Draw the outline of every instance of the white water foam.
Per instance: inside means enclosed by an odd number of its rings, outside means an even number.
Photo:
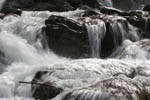
[[[116,59],[108,59],[104,60],[96,59],[79,60],[71,61],[68,59],[60,57],[55,54],[49,50],[44,50],[40,38],[35,38],[40,35],[41,27],[45,26],[44,25],[44,20],[53,14],[58,15],[69,17],[74,16],[78,16],[82,10],[73,11],[60,13],[52,12],[54,13],[46,12],[23,12],[22,16],[12,16],[14,15],[7,16],[2,20],[0,20],[0,51],[4,53],[5,57],[8,59],[11,64],[5,66],[5,71],[0,76],[0,98],[5,98],[1,100],[31,100],[27,98],[32,98],[31,87],[30,85],[20,84],[19,81],[25,81],[30,82],[33,78],[36,72],[43,69],[47,68],[48,65],[50,69],[56,69],[56,72],[50,77],[47,79],[52,79],[69,90],[69,89],[73,89],[82,87],[90,85],[102,79],[115,74],[124,72],[128,74],[130,69],[134,68],[138,71],[138,75],[134,78],[141,81],[149,87],[150,86],[149,81],[149,75],[150,70],[149,66],[150,64],[149,60],[144,58],[138,59],[124,59],[120,60]],[[97,35],[96,42],[91,46],[99,44],[101,39],[105,33],[106,29],[104,27],[104,23],[99,20],[95,21],[99,24],[89,26],[89,33],[93,33]],[[96,56],[98,55],[98,49],[100,49],[99,45],[95,48],[97,53],[92,55]],[[63,68],[63,71],[57,70],[57,68]],[[125,53],[126,56],[129,53]],[[128,50],[131,51],[130,47]],[[118,27],[123,27],[122,25]],[[139,49],[137,49],[137,54]],[[130,53],[131,55],[134,51]],[[92,36],[89,37],[93,38]],[[120,28],[123,29],[125,28]],[[55,99],[58,100],[60,99]]]
[[[79,10],[75,10],[77,11],[73,11],[61,13],[53,12],[54,13],[46,12],[22,12],[24,13],[20,16],[16,16],[12,15],[7,16],[2,20],[0,20],[0,27],[1,25],[0,32],[0,50],[5,56],[5,58],[7,58],[11,64],[9,65],[5,65],[5,69],[6,71],[1,74],[0,77],[0,86],[1,84],[0,91],[0,98],[19,96],[19,95],[25,97],[32,97],[31,89],[31,85],[25,85],[19,84],[19,81],[31,81],[34,76],[35,72],[39,70],[44,67],[55,63],[68,61],[68,59],[60,57],[53,53],[52,51],[43,49],[42,44],[40,40],[42,38],[37,38],[37,37],[40,33],[41,29],[44,25],[44,22],[46,18],[53,14],[55,15],[68,16],[68,17],[76,15],[83,11]]]

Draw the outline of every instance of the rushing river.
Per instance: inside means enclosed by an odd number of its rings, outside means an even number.
[[[115,42],[117,46],[118,33],[123,35],[119,38],[122,38],[123,42],[121,46],[117,47],[116,51],[114,51],[110,58],[105,59],[101,59],[99,52],[101,48],[101,40],[105,34],[106,30],[104,22],[100,20],[97,20],[98,24],[96,25],[86,25],[87,30],[88,32],[91,49],[91,58],[87,59],[81,59],[75,60],[57,55],[51,51],[51,49],[43,47],[43,41],[46,46],[47,44],[44,36],[40,34],[41,32],[41,28],[45,25],[45,21],[48,17],[52,15],[56,15],[68,17],[73,19],[81,13],[85,11],[77,9],[78,10],[65,12],[57,13],[59,12],[37,11],[23,11],[22,16],[12,15],[7,15],[4,19],[0,19],[0,81],[0,100],[33,100],[30,84],[23,84],[19,83],[20,81],[31,82],[36,72],[42,69],[56,69],[55,73],[49,79],[55,82],[64,87],[66,91],[53,99],[56,100],[62,100],[62,97],[67,94],[68,91],[70,91],[92,85],[97,82],[107,79],[118,73],[122,73],[129,74],[132,69],[140,72],[134,77],[134,80],[139,80],[147,85],[147,89],[149,92],[150,84],[150,45],[146,45],[143,49],[142,46],[141,41],[148,44],[150,41],[149,39],[140,40],[136,32],[134,27],[130,26],[130,31],[132,35],[128,33],[130,37],[134,38],[137,42],[132,42],[125,37],[126,32],[124,26],[118,23],[112,24],[114,35],[116,38]],[[84,94],[80,98],[76,100],[110,100],[105,98],[110,94],[101,93],[97,92],[97,94],[93,93],[92,91],[88,91],[86,98],[85,96],[87,91],[75,91],[72,97],[65,99],[68,100],[74,100],[78,94],[80,93]],[[113,6],[112,2],[110,0],[106,0],[106,5]],[[4,0],[0,0],[0,10],[4,2]],[[101,97],[97,97],[97,95],[102,95]],[[121,100],[126,100],[125,97]],[[57,69],[64,69],[63,71]],[[90,99],[88,96],[92,96]],[[136,100],[136,98],[133,99]]]

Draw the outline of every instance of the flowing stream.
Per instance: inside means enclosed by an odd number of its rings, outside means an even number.
[[[71,90],[79,88],[93,84],[93,81],[98,82],[98,80],[102,80],[108,78],[108,77],[117,73],[123,73],[121,72],[129,73],[132,68],[136,69],[137,67],[142,69],[141,73],[134,78],[140,80],[144,82],[150,86],[150,78],[150,54],[149,49],[150,51],[150,46],[145,46],[144,49],[140,49],[141,44],[136,40],[140,40],[134,27],[129,25],[130,33],[127,33],[125,25],[118,23],[113,23],[111,24],[113,35],[115,39],[113,42],[117,47],[120,37],[123,42],[123,44],[117,48],[117,50],[113,52],[114,53],[110,56],[114,58],[102,59],[100,58],[101,42],[106,32],[106,28],[105,24],[102,20],[96,19],[97,24],[94,25],[86,24],[86,27],[88,32],[91,49],[91,59],[84,59],[74,60],[57,55],[47,48],[45,49],[43,46],[43,42],[47,47],[47,42],[42,40],[46,38],[41,34],[41,28],[46,25],[44,23],[47,18],[52,15],[58,15],[67,17],[74,18],[74,16],[83,12],[83,10],[77,10],[73,11],[64,12],[58,13],[59,12],[37,11],[34,12],[30,11],[23,11],[22,16],[13,15],[9,15],[0,20],[0,74],[0,96],[1,100],[33,100],[31,89],[31,85],[21,84],[20,85],[19,81],[25,81],[30,82],[33,78],[37,71],[46,68],[55,69],[63,68],[63,71],[57,70],[52,77],[48,77],[52,80],[58,82],[58,84],[64,86],[67,90]],[[96,99],[97,95],[90,91],[88,92],[88,96],[84,97],[86,94],[86,90],[80,91],[79,92],[84,94],[78,100],[108,100],[102,97],[107,97],[108,94],[98,93],[102,95],[101,99],[100,98]],[[64,92],[52,100],[62,100],[62,97],[68,93]],[[79,93],[76,91],[72,99],[65,99],[67,100],[76,100],[74,96]],[[0,0],[0,10],[5,0]],[[110,0],[106,0],[109,6],[113,5]],[[130,38],[138,42],[132,42],[129,40]],[[149,39],[143,41],[146,43],[149,43]],[[121,32],[121,36],[117,35]],[[92,96],[92,98],[88,98]]]

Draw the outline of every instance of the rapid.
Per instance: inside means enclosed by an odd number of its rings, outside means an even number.
[[[97,23],[96,25],[86,24],[86,27],[88,34],[90,44],[91,56],[90,58],[78,59],[77,60],[60,56],[54,53],[49,47],[45,36],[41,34],[42,29],[45,25],[45,21],[49,16],[54,15],[62,16],[73,19],[76,19],[76,16],[80,16],[85,10],[76,9],[75,11],[61,12],[37,11],[23,11],[22,16],[14,15],[8,15],[1,19],[0,20],[0,100],[34,100],[32,95],[31,84],[23,84],[19,81],[31,82],[38,70],[54,70],[53,76],[46,76],[42,79],[46,81],[50,80],[57,83],[58,85],[63,87],[65,91],[58,95],[52,100],[116,100],[112,95],[114,89],[112,87],[110,90],[103,92],[103,88],[98,87],[103,85],[100,83],[108,79],[113,79],[115,84],[118,86],[124,85],[123,86],[129,85],[128,89],[135,92],[137,87],[131,86],[125,82],[127,81],[131,81],[135,82],[139,81],[145,85],[147,91],[150,91],[150,48],[149,39],[141,39],[137,32],[136,28],[129,24],[125,26],[123,22],[111,24],[112,30],[112,34],[116,40],[113,41],[115,45],[115,49],[112,54],[108,57],[104,59],[101,58],[101,53],[99,52],[101,49],[101,41],[105,35],[106,31],[106,25],[102,20],[96,19]],[[110,0],[106,0],[105,5],[111,6],[115,5]],[[136,74],[131,80],[127,77],[135,70]],[[124,98],[121,100],[128,100],[128,98],[124,96],[120,93],[120,97],[117,97],[117,99]],[[0,10],[5,0],[0,0]],[[119,84],[118,79],[125,81],[124,84]],[[134,100],[138,100],[134,94],[132,94]],[[119,41],[124,41],[120,46]],[[116,77],[117,73],[122,74]],[[127,31],[127,26],[129,29],[129,31]],[[137,42],[130,41],[132,40]],[[108,87],[104,87],[105,89]]]

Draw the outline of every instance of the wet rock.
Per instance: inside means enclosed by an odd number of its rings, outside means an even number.
[[[58,54],[62,56],[74,58],[77,58],[90,57],[88,56],[89,52],[89,48],[88,37],[85,26],[82,24],[81,24],[78,22],[68,18],[59,16],[54,16],[54,15],[50,17],[49,18],[45,23],[47,27],[43,28],[44,32],[45,32],[46,36],[48,39],[48,44],[51,50]]]
[[[121,10],[109,7],[101,7],[100,9],[101,13],[113,15],[114,14],[118,14],[118,15],[124,12],[122,11]]]
[[[134,12],[129,12],[128,15],[125,16],[126,19],[134,26],[138,28],[143,31],[145,31],[146,21],[146,19],[145,18],[149,16],[148,13],[143,12],[139,12],[133,11]]]
[[[99,44],[100,50],[99,48],[100,56],[101,58],[105,58],[111,55],[122,43],[125,39],[128,39],[134,42],[142,38],[146,38],[150,37],[149,33],[149,21],[148,16],[149,18],[149,14],[148,12],[140,11],[133,11],[127,12],[108,7],[102,7],[100,8],[101,12],[96,11],[86,8],[85,11],[78,15],[73,17],[68,18],[64,17],[56,16],[51,16],[46,22],[46,27],[44,28],[43,29],[46,34],[48,40],[49,46],[54,52],[62,56],[73,58],[80,58],[91,57],[91,47],[89,38],[88,29],[87,25],[93,27],[93,33],[89,33],[92,34],[102,27],[101,26],[98,22],[98,20],[104,22],[104,27],[106,28],[106,32],[102,29],[105,32],[101,33],[99,31],[99,33],[104,35],[100,36],[99,41],[102,41]],[[65,44],[65,48],[61,46]],[[64,48],[62,50],[58,49],[60,48]],[[94,29],[94,27],[96,28],[98,29]],[[75,44],[74,46],[71,44]],[[73,49],[70,48],[75,48]]]
[[[4,13],[5,15],[14,14],[21,16],[22,12],[20,9],[8,8],[3,8],[1,11],[1,13]]]
[[[123,17],[127,19],[129,23],[138,28],[140,28],[138,29],[144,33],[140,34],[144,37],[145,28],[147,23],[147,17],[148,19],[150,14],[147,12],[138,10],[136,11],[137,10],[133,11],[124,11],[109,7],[101,7],[100,9],[101,13],[105,14],[112,15],[115,17],[117,15]]]
[[[136,72],[136,65],[132,63],[127,63],[124,61],[112,59],[103,60],[101,59],[83,59],[79,60],[75,60],[58,64],[51,65],[48,67],[37,72],[33,80],[33,82],[37,83],[41,83],[45,85],[46,85],[45,87],[43,86],[37,86],[36,84],[31,88],[36,91],[34,92],[35,96],[33,97],[38,97],[39,99],[39,96],[45,98],[52,98],[47,96],[47,92],[46,91],[51,91],[47,89],[47,85],[47,84],[53,86],[51,90],[55,91],[58,90],[63,90],[60,92],[55,92],[59,98],[58,94],[63,95],[61,100],[70,100],[72,97],[72,100],[101,100],[100,97],[105,98],[103,99],[102,100],[122,100],[122,96],[124,100],[133,100],[133,97],[141,98],[136,100],[150,100],[145,98],[150,95],[149,94],[143,84],[148,83],[144,81],[141,82],[134,79],[139,75],[150,75],[149,73],[144,73],[148,70],[144,70],[145,67],[141,68],[138,69],[138,72]],[[147,65],[146,69],[147,68],[148,68],[148,63]],[[40,91],[44,91],[45,92],[38,92]],[[65,91],[65,94],[62,93]],[[140,99],[143,98],[145,99]]]
[[[88,86],[106,78],[113,76],[124,75],[128,77],[133,78],[134,76],[135,70],[132,65],[126,64],[118,60],[109,60],[93,59],[84,59],[82,60],[75,60],[70,62],[66,62],[58,64],[55,64],[48,67],[47,68],[37,72],[33,80],[33,82],[49,82],[47,81],[53,82],[60,85],[60,87],[62,87],[65,89],[70,89],[79,88],[84,86]],[[76,81],[77,80],[79,81]],[[96,81],[93,81],[94,80]]]
[[[63,89],[61,87],[57,86],[58,85],[54,83],[49,81],[47,82],[43,82],[41,78],[42,76],[43,75],[49,72],[45,71],[39,71],[35,76],[32,82],[33,83],[35,84],[32,85],[33,97],[36,99],[45,100],[54,98],[55,97],[63,91]],[[43,83],[40,83],[41,82]]]
[[[5,16],[5,14],[1,13],[0,14],[0,19],[3,19]]]
[[[146,5],[143,9],[143,11],[145,11],[150,12],[150,5]]]

